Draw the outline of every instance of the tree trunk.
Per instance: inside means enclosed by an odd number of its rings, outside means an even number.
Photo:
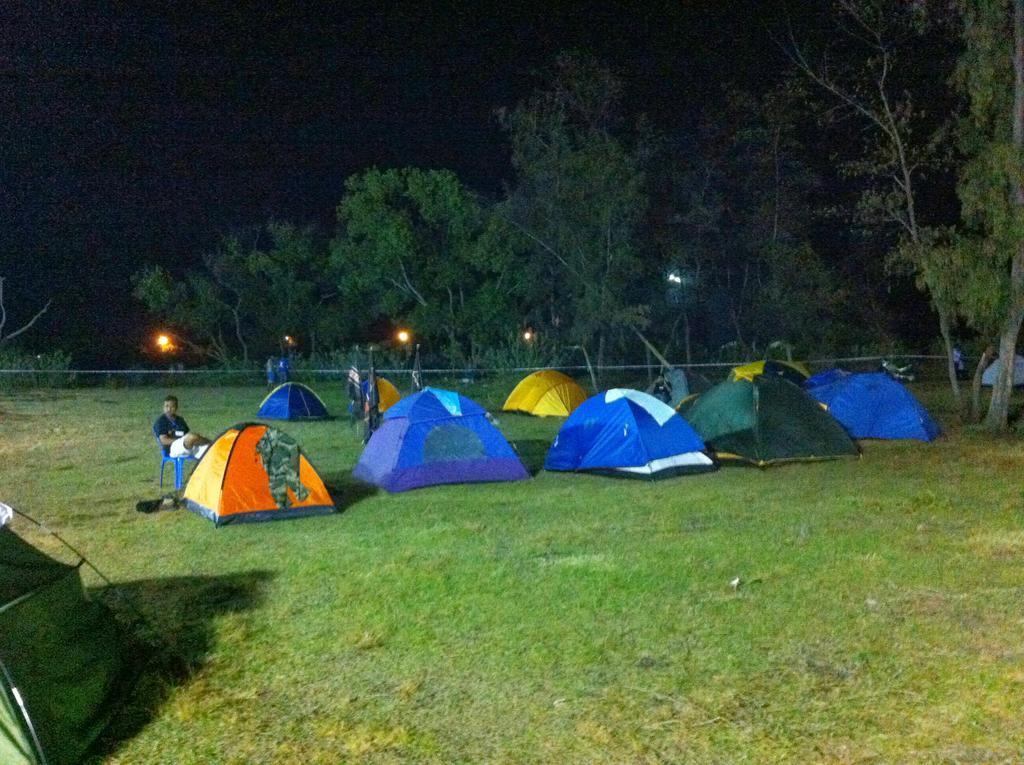
[[[686,363],[688,366],[692,364],[691,351],[691,329],[688,314],[685,310],[683,313],[684,327],[684,342]]]
[[[1024,315],[1024,243],[1017,247],[1011,263],[1009,309],[999,340],[999,356],[1002,368],[993,386],[993,391],[985,423],[990,430],[999,432],[1007,430],[1009,407],[1013,389],[1013,374],[1017,340]],[[1013,62],[1015,73],[1013,126],[1013,142],[1018,154],[1024,149],[1024,0],[1014,0],[1014,51]],[[1024,208],[1024,185],[1018,172],[1014,177],[1013,185],[1014,201],[1019,208]]]
[[[992,360],[994,355],[994,350],[991,346],[987,346],[983,352],[978,364],[972,381],[971,396],[970,419],[971,423],[976,423],[980,420],[981,414],[981,394],[982,380],[984,371]]]
[[[243,353],[243,363],[247,364],[249,359],[248,354],[248,348],[242,332],[242,324],[240,314],[241,297],[239,298],[235,306],[231,309],[234,319],[234,325],[235,333]]]
[[[999,347],[999,357],[1001,364],[1001,368],[993,385],[992,395],[985,423],[987,428],[995,432],[1002,432],[1007,429],[1009,408],[1013,390],[1013,376],[1017,336],[1020,330],[1022,314],[1017,312],[1015,319],[1011,318],[1000,336]]]
[[[947,372],[957,409],[962,412],[963,406],[961,391],[954,362],[950,315],[946,310],[939,310],[939,320],[940,332],[945,346],[947,365]]]
[[[734,308],[730,308],[730,317],[732,321],[736,337],[736,341],[741,351],[746,352],[746,344],[742,335],[738,313]]]

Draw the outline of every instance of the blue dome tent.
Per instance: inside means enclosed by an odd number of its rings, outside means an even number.
[[[530,477],[518,456],[497,428],[488,420],[486,412],[479,404],[458,393],[429,387],[420,392],[404,398],[384,412],[382,425],[374,432],[353,471],[353,477],[394,493],[437,484],[522,480]]]
[[[628,389],[613,389],[590,398],[573,412],[559,431],[545,461],[545,469],[560,471],[592,471],[627,477],[658,478],[679,474],[714,470],[716,466],[705,452],[705,444],[690,425],[668,405],[648,394]]]
[[[288,382],[277,387],[266,396],[259,409],[257,416],[266,419],[294,420],[325,419],[329,416],[325,405],[313,390],[303,384],[294,382]]]
[[[827,408],[830,414],[843,425],[853,438],[898,439],[914,439],[931,442],[941,434],[941,428],[907,388],[883,372],[851,374],[828,384],[811,388],[808,393]]]
[[[838,367],[834,367],[815,374],[803,382],[803,387],[807,389],[835,383],[844,379],[851,373]]]

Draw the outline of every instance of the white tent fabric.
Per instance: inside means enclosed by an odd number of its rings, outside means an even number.
[[[1001,359],[997,359],[984,370],[981,383],[985,386],[993,386],[1002,367]],[[1024,358],[1020,355],[1015,355],[1014,368],[1014,387],[1024,386]]]
[[[677,414],[671,407],[650,395],[636,390],[619,388],[608,390],[605,394],[605,403],[611,403],[621,398],[626,398],[632,401],[647,411],[659,426],[664,426],[667,421]]]

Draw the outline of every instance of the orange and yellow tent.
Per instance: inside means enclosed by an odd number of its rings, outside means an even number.
[[[260,521],[326,514],[336,512],[336,508],[321,478],[291,437],[266,424],[240,424],[227,429],[210,445],[193,472],[183,494],[183,500],[189,509],[213,521],[218,526],[230,523]]]
[[[516,411],[539,416],[554,416],[567,417],[581,404],[587,399],[586,393],[573,379],[562,373],[554,370],[542,370],[528,375],[513,390],[502,407],[503,411]]]

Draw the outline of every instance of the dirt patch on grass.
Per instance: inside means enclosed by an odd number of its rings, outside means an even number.
[[[952,608],[948,594],[932,590],[908,591],[899,603],[899,609],[904,615],[927,616],[936,616],[949,613]]]
[[[967,545],[973,554],[1002,560],[1009,559],[1024,560],[1024,531],[1005,531],[974,535],[967,541]]]
[[[11,422],[25,421],[47,414],[42,412],[31,413],[13,410],[4,408],[0,408],[0,423]]]

